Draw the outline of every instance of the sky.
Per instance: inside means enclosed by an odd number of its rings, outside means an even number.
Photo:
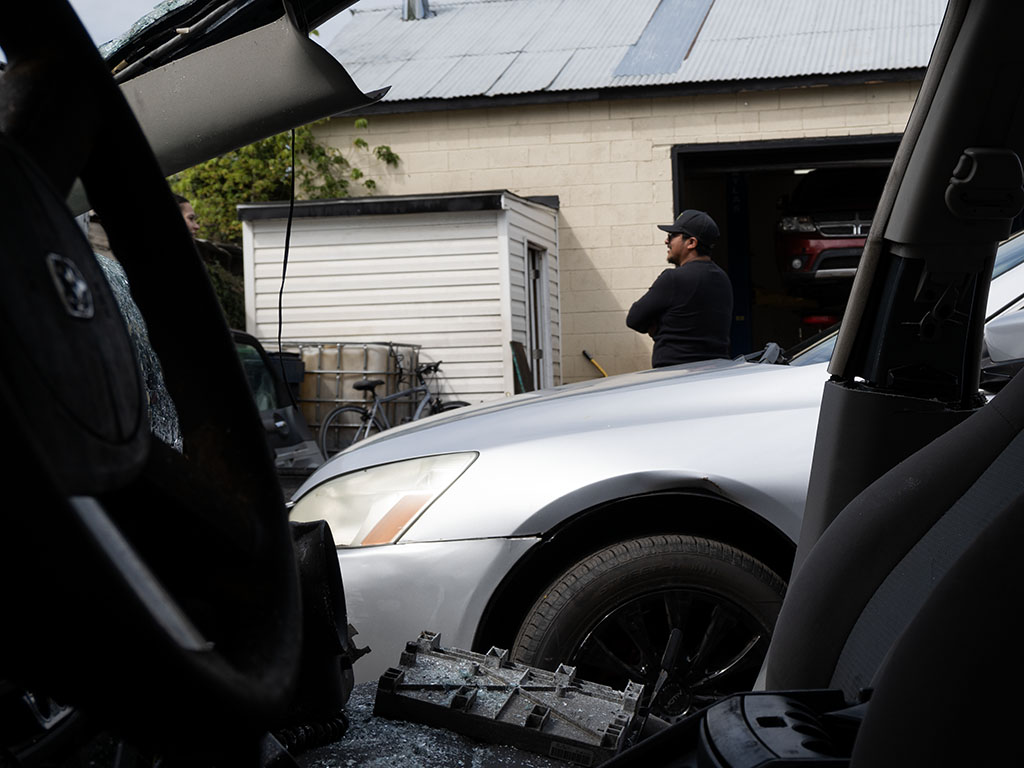
[[[126,30],[137,19],[153,8],[154,0],[119,0],[115,3],[108,0],[69,0],[72,6],[97,45],[104,43]]]

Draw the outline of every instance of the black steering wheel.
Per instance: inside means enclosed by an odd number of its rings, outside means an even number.
[[[36,0],[4,8],[0,44],[10,62],[0,77],[0,320],[0,415],[9,447],[3,467],[5,501],[0,518],[0,676],[81,709],[101,722],[159,746],[231,744],[271,728],[288,706],[298,673],[301,619],[297,573],[287,517],[260,421],[218,304],[188,232],[145,137],[92,43],[65,0]],[[124,322],[97,262],[63,201],[76,177],[80,178],[126,273],[179,415],[185,453],[180,454],[150,435],[146,397]]]

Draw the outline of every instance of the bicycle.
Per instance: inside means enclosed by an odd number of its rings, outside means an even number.
[[[419,396],[419,401],[409,421],[415,421],[426,415],[433,415],[469,405],[467,401],[455,400],[444,401],[430,391],[426,377],[438,373],[442,361],[420,364],[415,370],[418,385],[381,397],[376,394],[376,387],[386,383],[380,379],[366,379],[353,385],[354,389],[361,392],[369,392],[372,398],[372,404],[369,409],[356,405],[343,405],[330,410],[321,422],[318,437],[318,444],[323,455],[327,458],[372,434],[389,429],[392,425],[383,406],[394,401]]]

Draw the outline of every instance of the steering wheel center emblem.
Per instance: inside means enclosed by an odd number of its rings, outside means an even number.
[[[94,315],[94,306],[93,295],[85,278],[76,264],[68,258],[52,252],[46,256],[46,262],[57,292],[66,311],[72,317],[83,319],[91,319]]]

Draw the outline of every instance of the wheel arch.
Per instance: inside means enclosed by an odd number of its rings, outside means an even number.
[[[646,535],[679,534],[705,537],[736,547],[762,562],[784,580],[789,580],[796,544],[767,520],[748,509],[705,489],[695,488],[676,488],[654,491],[610,500],[584,510],[566,519],[544,535],[541,542],[529,550],[502,580],[488,601],[474,637],[473,650],[484,651],[493,646],[509,648],[520,624],[541,592],[574,563],[605,546]]]

